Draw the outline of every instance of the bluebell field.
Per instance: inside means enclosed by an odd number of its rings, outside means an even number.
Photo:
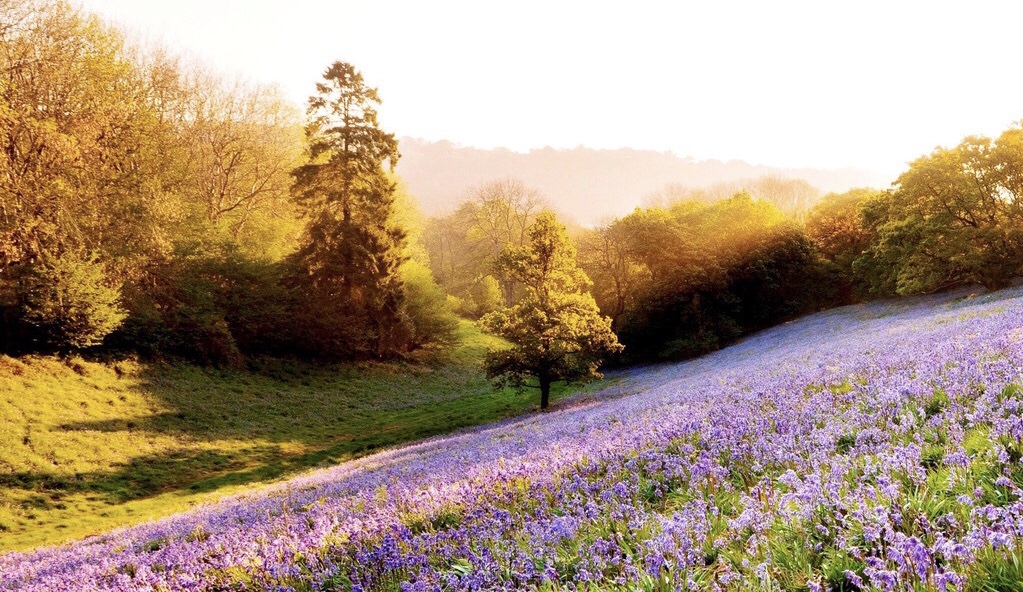
[[[964,293],[850,307],[819,314],[758,334],[735,346],[691,362],[631,371],[616,392],[565,408],[388,451],[177,516],[60,547],[0,556],[0,590],[802,590],[992,590],[1023,575],[1023,388],[1023,289],[969,297]]]

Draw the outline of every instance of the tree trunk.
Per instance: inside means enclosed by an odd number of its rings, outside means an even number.
[[[549,405],[549,397],[551,384],[551,380],[545,376],[539,377],[539,382],[541,394],[540,410],[545,411]]]

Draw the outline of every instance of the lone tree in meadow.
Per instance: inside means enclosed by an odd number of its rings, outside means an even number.
[[[623,349],[612,330],[609,318],[601,315],[593,298],[587,291],[590,281],[576,263],[576,251],[553,214],[546,212],[539,215],[529,230],[527,243],[520,247],[507,247],[496,260],[498,270],[523,285],[526,295],[514,306],[493,312],[483,317],[480,322],[483,329],[511,341],[514,347],[488,352],[485,363],[488,376],[521,387],[534,378],[541,393],[540,410],[548,409],[551,384],[556,381],[574,382],[601,378],[598,369],[604,358]]]
[[[308,217],[308,226],[296,259],[311,300],[305,307],[306,346],[328,357],[386,356],[398,347],[401,329],[400,312],[403,294],[398,268],[405,259],[402,249],[407,234],[394,223],[395,184],[387,174],[399,157],[396,138],[378,127],[376,107],[380,102],[376,89],[366,86],[362,74],[348,63],[336,62],[328,68],[309,101],[307,135],[309,143],[309,162],[294,171],[295,182],[292,191]]]

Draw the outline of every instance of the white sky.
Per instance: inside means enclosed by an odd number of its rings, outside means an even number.
[[[756,164],[793,167],[861,167],[894,176],[911,160],[940,145],[955,145],[967,134],[996,135],[1023,117],[1023,80],[1019,67],[1023,3],[1007,1],[936,2],[862,1],[629,1],[607,2],[448,0],[79,0],[88,9],[145,38],[197,56],[221,70],[281,86],[287,96],[302,105],[325,68],[336,59],[352,62],[381,93],[381,126],[397,134],[487,148],[577,147],[654,149],[702,159],[740,159]]]

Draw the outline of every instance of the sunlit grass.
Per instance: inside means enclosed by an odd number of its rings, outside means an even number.
[[[411,363],[357,364],[329,367],[278,361],[261,365],[252,371],[207,369],[184,365],[114,362],[60,361],[52,358],[0,359],[0,550],[23,549],[72,539],[183,510],[194,504],[316,467],[325,466],[397,444],[526,412],[536,406],[537,392],[496,391],[477,366],[487,348],[498,342],[463,322],[461,346],[443,356],[433,355]]]

